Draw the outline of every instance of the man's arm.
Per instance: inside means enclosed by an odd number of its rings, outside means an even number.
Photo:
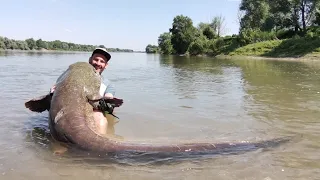
[[[104,92],[104,96],[111,99],[114,98],[115,94],[115,87],[111,82],[107,82],[107,84]]]

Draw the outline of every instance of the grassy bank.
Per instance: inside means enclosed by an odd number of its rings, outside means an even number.
[[[320,37],[304,37],[300,38],[294,38],[282,40],[277,40],[265,41],[257,43],[247,45],[236,49],[230,52],[225,54],[231,56],[253,56],[258,57],[281,58],[291,58],[314,57],[320,57]]]

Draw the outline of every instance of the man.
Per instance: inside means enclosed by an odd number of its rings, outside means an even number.
[[[111,58],[111,56],[107,51],[106,49],[102,48],[98,48],[93,51],[93,52],[90,58],[89,59],[89,63],[95,68],[97,72],[101,75],[103,71],[107,68],[108,64],[108,62]],[[94,118],[96,122],[99,126],[99,131],[102,135],[107,133],[107,129],[108,121],[104,115],[99,111],[94,111]],[[115,93],[115,89],[113,85],[108,81],[107,85],[103,84],[103,79],[101,79],[100,95],[111,99],[114,97]]]
[[[89,57],[89,63],[94,67],[97,72],[101,75],[104,70],[107,68],[109,60],[111,59],[111,55],[108,53],[106,49],[102,48],[96,48],[92,53],[91,57]],[[101,76],[101,83],[100,92],[99,90],[100,95],[105,97],[111,99],[115,96],[115,88],[108,80],[106,84],[103,81],[103,77]],[[100,130],[99,130],[101,134],[106,134],[106,130],[107,128],[108,122],[106,118],[101,111],[95,110],[94,111],[94,118]],[[51,93],[53,93],[55,89],[55,84],[50,90]]]
[[[91,57],[89,57],[89,62],[96,70],[101,76],[102,72],[106,69],[108,65],[108,61],[111,59],[111,55],[108,53],[106,49],[102,48],[96,48],[92,53]],[[99,92],[101,96],[104,96],[111,99],[114,97],[115,93],[115,89],[113,85],[108,81],[107,81],[106,85],[103,81],[102,75],[101,77],[102,83],[101,82],[100,92]],[[55,89],[55,84],[50,90],[51,93],[53,93]]]

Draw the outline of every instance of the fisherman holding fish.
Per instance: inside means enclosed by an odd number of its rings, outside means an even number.
[[[109,60],[111,59],[111,56],[109,52],[104,48],[96,48],[92,53],[92,54],[89,58],[89,63],[94,67],[97,72],[101,75],[103,71],[107,68]],[[101,85],[99,94],[104,97],[108,99],[113,99],[115,95],[115,88],[112,83],[108,80],[105,80],[105,84],[102,75],[101,78]],[[94,110],[94,118],[96,121],[96,123],[100,125],[100,131],[101,134],[105,134],[108,121],[102,112],[98,110]],[[54,92],[56,86],[55,85],[50,89],[50,93]]]
[[[222,142],[218,143],[210,142],[199,142],[173,143],[156,144],[150,143],[137,143],[110,138],[110,136],[105,136],[101,135],[106,128],[99,124],[103,122],[103,118],[93,115],[91,109],[99,109],[104,112],[112,112],[113,108],[107,109],[111,103],[113,107],[117,107],[122,106],[122,99],[118,99],[111,93],[107,90],[108,86],[100,88],[101,78],[97,73],[102,73],[111,57],[103,50],[95,50],[89,59],[89,63],[85,62],[77,62],[69,66],[69,67],[61,77],[65,77],[60,79],[56,89],[53,95],[48,93],[47,95],[36,98],[26,102],[25,107],[35,112],[42,112],[49,109],[49,128],[53,139],[82,149],[100,153],[105,156],[107,152],[134,152],[135,155],[138,152],[153,152],[157,153],[166,152],[187,153],[186,155],[191,155],[191,152],[198,152],[193,155],[206,153],[233,154],[241,152],[248,152],[263,148],[271,148],[290,141],[292,137],[273,138],[269,140],[253,142],[242,141],[240,142]],[[105,99],[101,96],[97,98],[97,93],[100,91],[103,95],[113,99]],[[107,118],[107,123],[109,127],[109,118]],[[58,152],[62,154],[65,150]],[[93,69],[97,70],[94,73]],[[111,97],[108,93],[112,94]]]

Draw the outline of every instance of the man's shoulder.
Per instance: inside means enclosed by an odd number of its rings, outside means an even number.
[[[114,96],[115,94],[115,88],[113,84],[110,80],[106,78],[102,78],[101,83],[101,89],[99,90],[104,91],[103,94],[110,93]]]

